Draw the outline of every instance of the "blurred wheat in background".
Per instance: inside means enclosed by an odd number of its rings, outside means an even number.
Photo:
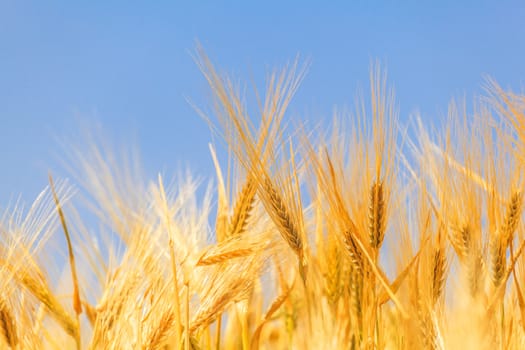
[[[0,348],[23,349],[485,349],[525,349],[525,233],[522,221],[525,154],[525,96],[505,91],[492,81],[487,81],[485,97],[478,99],[470,114],[462,103],[450,104],[448,125],[441,131],[429,130],[416,118],[408,128],[398,123],[395,99],[384,72],[375,64],[370,73],[370,94],[358,101],[353,113],[337,115],[330,126],[312,128],[286,120],[286,110],[306,71],[298,62],[268,77],[266,92],[260,94],[258,114],[250,116],[235,81],[217,71],[201,51],[196,59],[214,94],[214,113],[203,113],[216,133],[226,141],[231,159],[221,165],[213,145],[209,145],[216,172],[216,185],[201,196],[196,195],[197,182],[189,175],[177,177],[168,187],[161,176],[149,182],[142,180],[136,167],[110,155],[109,150],[95,147],[89,152],[72,151],[79,185],[90,195],[90,207],[101,229],[97,232],[87,229],[78,204],[75,186],[50,175],[49,184],[26,212],[16,208],[5,213],[0,223]],[[68,264],[56,264],[58,253]]]

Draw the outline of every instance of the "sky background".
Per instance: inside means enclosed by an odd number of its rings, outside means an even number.
[[[340,2],[276,1],[197,1],[90,1],[46,1],[38,2],[0,0],[0,209],[19,197],[30,202],[47,184],[47,171],[65,175],[60,163],[65,148],[58,140],[76,140],[83,127],[99,124],[108,138],[118,145],[139,147],[146,174],[153,176],[160,171],[169,175],[185,167],[206,180],[214,175],[208,147],[213,134],[186,99],[205,109],[210,106],[210,92],[192,57],[198,40],[216,65],[248,84],[263,84],[268,72],[293,60],[299,54],[310,62],[309,71],[290,108],[290,119],[307,121],[311,125],[331,119],[334,107],[352,107],[358,86],[366,87],[370,62],[377,58],[388,71],[389,81],[395,88],[402,121],[407,121],[410,114],[419,110],[427,123],[441,124],[451,98],[465,96],[468,101],[481,92],[485,75],[491,75],[504,87],[522,90],[525,80],[525,2],[451,1],[405,1],[401,2],[357,1]]]

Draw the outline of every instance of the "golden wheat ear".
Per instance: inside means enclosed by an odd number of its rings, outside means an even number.
[[[248,176],[243,185],[237,197],[232,216],[230,217],[229,236],[238,236],[246,231],[248,222],[255,206],[255,197],[257,190],[257,184],[252,176]]]
[[[3,298],[0,298],[0,329],[6,344],[11,348],[14,349],[17,345],[19,341],[18,338],[16,321],[13,314],[9,308],[6,302]]]
[[[52,292],[44,279],[42,274],[37,270],[37,271],[24,270],[19,272],[16,277],[20,284],[22,285],[43,304],[46,306],[51,315],[68,334],[79,343],[80,335],[79,323],[69,315],[60,303],[56,296]],[[32,273],[37,273],[37,277],[33,276]]]

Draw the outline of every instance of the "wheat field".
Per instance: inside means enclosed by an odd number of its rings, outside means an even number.
[[[229,77],[219,72],[201,51],[196,60],[214,95],[212,112],[201,112],[214,132],[227,144],[228,155],[218,155],[215,146],[210,144],[214,183],[201,196],[195,193],[200,184],[187,173],[167,183],[160,174],[156,179],[144,180],[136,163],[122,161],[108,150],[94,145],[88,152],[71,149],[75,183],[49,176],[49,184],[26,211],[19,206],[6,211],[0,222],[0,349],[486,349],[525,349],[525,232],[522,220],[525,153],[525,96],[502,89],[495,81],[487,80],[484,94],[469,107],[464,103],[450,103],[446,124],[441,129],[427,126],[415,117],[407,128],[399,122],[396,101],[383,71],[375,64],[370,71],[370,92],[357,101],[353,112],[336,116],[330,124],[310,128],[286,118],[288,106],[305,73],[305,67],[296,62],[269,76],[255,116],[249,113],[239,86]],[[85,218],[79,202],[87,203],[92,219]],[[81,202],[78,187],[88,194]],[[95,229],[88,228],[87,221],[95,222]]]

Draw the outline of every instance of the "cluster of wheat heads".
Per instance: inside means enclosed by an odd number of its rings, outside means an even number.
[[[195,195],[198,183],[187,174],[165,187],[162,177],[146,183],[132,162],[121,168],[115,156],[100,148],[75,153],[81,185],[88,192],[98,231],[87,229],[81,214],[76,209],[72,188],[64,180],[49,184],[28,210],[7,211],[0,223],[0,348],[23,349],[384,349],[520,349],[525,347],[525,232],[521,221],[525,146],[525,97],[503,90],[489,81],[486,96],[478,101],[470,114],[460,105],[450,105],[448,127],[436,137],[416,121],[414,136],[405,134],[397,121],[395,101],[379,69],[371,70],[370,96],[360,100],[352,116],[335,120],[330,130],[286,128],[282,119],[304,72],[298,65],[270,76],[257,118],[250,116],[237,87],[203,56],[198,62],[215,95],[214,116],[231,153],[229,165],[220,164],[213,147],[209,147],[216,170],[216,196],[210,186],[204,195]]]

